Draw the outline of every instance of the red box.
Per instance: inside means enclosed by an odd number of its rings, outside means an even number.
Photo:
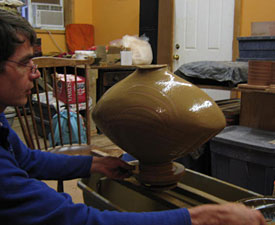
[[[57,79],[58,77],[57,86],[57,98],[61,101],[65,103],[67,103],[67,99],[69,104],[75,104],[76,102],[76,93],[75,88],[76,90],[75,79],[75,75],[67,74],[67,88],[68,98],[66,98],[66,93],[65,78],[64,74],[58,74]],[[77,86],[78,102],[80,103],[85,102],[86,98],[85,89],[85,78],[80,76],[77,76]]]

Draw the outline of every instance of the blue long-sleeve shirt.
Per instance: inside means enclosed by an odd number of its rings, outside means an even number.
[[[70,156],[45,152],[38,150],[32,150],[26,147],[15,133],[10,127],[3,113],[0,116],[0,121],[3,127],[7,127],[9,130],[8,140],[10,145],[8,147],[2,143],[0,147],[0,224],[11,225],[85,225],[150,225],[154,224],[163,225],[191,225],[190,215],[187,209],[179,209],[166,211],[137,213],[108,211],[101,211],[83,204],[74,204],[70,196],[65,193],[58,193],[39,179],[71,179],[83,177],[88,177],[92,161],[92,156]],[[2,142],[4,134],[0,131],[0,140]]]

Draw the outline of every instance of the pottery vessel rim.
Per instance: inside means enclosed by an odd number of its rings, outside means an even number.
[[[136,68],[139,69],[143,70],[150,69],[157,69],[164,68],[168,66],[167,64],[152,64],[148,65],[137,65]]]

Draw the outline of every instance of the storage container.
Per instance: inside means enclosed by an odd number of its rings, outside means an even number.
[[[36,124],[38,135],[42,137],[44,136],[43,131],[42,125],[40,117],[34,116]],[[45,132],[46,134],[46,138],[47,140],[50,132],[50,123],[49,121],[44,119],[43,121],[44,121]]]
[[[39,136],[43,137],[43,130],[41,121],[41,117],[40,112],[39,105],[37,100],[32,100],[32,105],[34,112],[35,115],[34,115],[37,128],[38,134]],[[41,102],[40,103],[42,107],[42,112],[45,129],[46,135],[47,140],[50,132],[50,121],[47,104],[42,102],[43,100],[44,99],[40,99]],[[50,108],[50,112],[52,117],[57,113],[56,108],[51,103]]]
[[[265,195],[271,195],[273,191],[273,185],[275,177],[275,132],[266,131],[242,126],[228,126],[210,141],[211,161],[211,172],[212,176],[234,184]]]
[[[275,36],[251,36],[249,37],[238,37],[237,39],[239,43],[239,57],[238,61],[246,61],[255,59],[262,60],[275,60]]]
[[[50,120],[48,111],[48,107],[46,103],[40,102],[40,103],[42,107],[42,109],[43,119],[48,121]],[[34,100],[32,102],[33,109],[36,117],[41,118],[40,113],[40,111],[38,101]],[[57,112],[55,106],[51,104],[50,107],[50,111],[52,118]]]
[[[85,78],[81,76],[77,76],[77,81],[75,81],[75,75],[70,74],[66,74],[66,79],[64,74],[58,74],[57,89],[57,98],[61,101],[65,103],[74,104],[76,104],[76,99],[77,99],[79,104],[80,103],[85,102],[86,98],[85,87]],[[56,97],[55,92],[54,93],[54,97]]]

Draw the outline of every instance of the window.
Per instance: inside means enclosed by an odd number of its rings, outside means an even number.
[[[63,0],[24,0],[25,6],[21,7],[21,10],[22,16],[26,18],[31,24],[34,28],[41,29],[63,30],[64,30],[64,24],[65,26],[64,17],[64,11]]]

